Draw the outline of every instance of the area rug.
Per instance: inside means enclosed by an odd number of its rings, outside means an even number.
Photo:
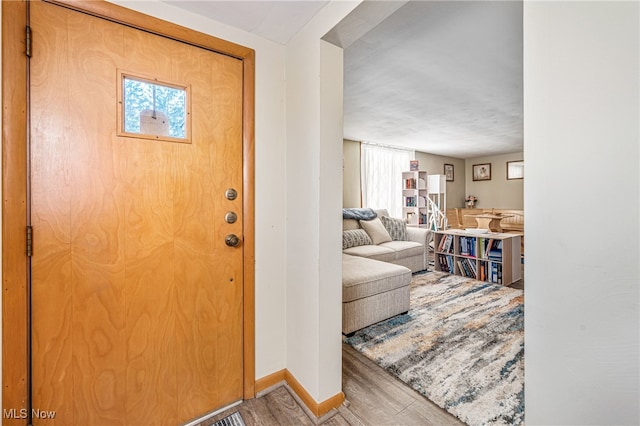
[[[411,299],[409,312],[360,330],[344,341],[420,393],[470,426],[491,425],[524,425],[524,324],[523,291],[438,272],[428,272],[413,277],[411,285]]]

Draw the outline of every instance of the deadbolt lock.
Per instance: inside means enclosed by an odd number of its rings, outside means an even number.
[[[237,214],[234,212],[230,212],[232,211],[225,213],[225,221],[230,224],[235,223],[237,220]]]
[[[225,193],[225,197],[229,200],[234,200],[237,198],[237,194],[238,195],[236,190],[232,188],[228,188]]]

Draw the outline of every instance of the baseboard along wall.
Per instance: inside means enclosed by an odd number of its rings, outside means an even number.
[[[333,409],[337,409],[345,401],[345,396],[342,391],[332,397],[322,402],[318,403],[306,390],[293,375],[287,369],[283,369],[262,378],[256,380],[255,385],[256,393],[259,393],[280,383],[285,382],[312,414],[317,417],[321,417]]]

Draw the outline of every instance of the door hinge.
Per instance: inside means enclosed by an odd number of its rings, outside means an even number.
[[[26,44],[26,48],[25,52],[26,56],[30,58],[31,56],[32,39],[31,38],[31,30],[30,26],[26,26],[26,31],[25,29],[26,36],[25,40]]]
[[[32,226],[27,226],[26,231],[26,253],[28,257],[32,257],[33,243],[33,230]]]

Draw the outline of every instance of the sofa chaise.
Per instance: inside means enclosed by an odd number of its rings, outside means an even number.
[[[342,332],[348,335],[367,326],[405,312],[409,311],[409,288],[412,272],[427,270],[427,247],[429,233],[427,229],[407,227],[403,220],[389,217],[387,210],[371,210],[370,220],[343,218],[343,270],[342,276],[343,292],[343,320]],[[343,217],[347,216],[343,210]]]

